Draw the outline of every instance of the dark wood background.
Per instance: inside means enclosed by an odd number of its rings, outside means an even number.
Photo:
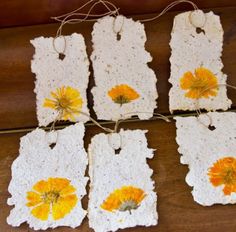
[[[20,232],[33,231],[25,224],[16,229],[6,225],[6,218],[11,208],[5,203],[9,195],[7,189],[11,176],[11,165],[18,153],[20,136],[26,135],[21,130],[37,127],[37,123],[35,110],[34,77],[30,69],[30,63],[34,50],[29,40],[38,36],[54,36],[58,25],[49,18],[76,9],[88,1],[82,0],[43,0],[39,1],[25,0],[1,0],[0,6],[0,118],[0,232]],[[121,123],[122,127],[132,129],[149,129],[148,138],[149,147],[157,149],[155,159],[148,161],[154,172],[153,179],[155,180],[158,197],[158,204],[159,222],[158,226],[146,228],[142,227],[127,229],[122,231],[142,232],[146,231],[151,232],[200,232],[236,232],[236,206],[232,205],[225,206],[217,205],[210,207],[202,207],[193,201],[190,188],[185,182],[185,177],[188,170],[187,166],[180,165],[175,139],[176,131],[174,122],[168,123],[160,121],[142,121]],[[153,61],[148,65],[156,72],[158,79],[157,87],[159,95],[157,112],[162,114],[169,115],[168,104],[168,93],[170,86],[168,82],[169,74],[169,60],[170,52],[169,43],[173,17],[180,11],[192,9],[190,5],[183,3],[157,20],[145,24],[148,41],[146,47],[153,57]],[[224,71],[228,76],[228,83],[236,86],[236,61],[235,57],[236,51],[236,2],[229,0],[196,0],[195,3],[206,12],[211,10],[220,15],[225,33],[223,55]],[[148,18],[159,12],[173,0],[110,0],[120,8],[120,12],[138,19]],[[66,25],[62,33],[66,35],[75,32],[81,33],[85,36],[88,54],[91,55],[91,32],[93,23],[86,22],[78,25]],[[92,136],[102,131],[95,126],[87,125],[86,129],[85,143],[87,148]],[[84,232],[91,231],[88,227],[86,218],[81,227],[75,229],[59,228],[52,231],[65,232],[80,231]],[[232,110],[236,105],[236,91],[229,88],[228,93],[233,102]],[[88,89],[89,106],[91,110],[92,102],[92,97]],[[94,12],[99,13],[103,12],[104,7],[97,7]],[[93,74],[90,75],[90,89],[93,84]],[[83,201],[83,206],[88,206],[86,197]]]

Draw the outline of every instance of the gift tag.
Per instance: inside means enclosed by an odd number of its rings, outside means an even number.
[[[55,39],[51,37],[47,38],[43,37],[34,38],[31,42],[35,48],[35,53],[31,65],[32,72],[36,74],[35,89],[37,104],[37,115],[39,126],[46,126],[56,119],[58,120],[81,121],[85,122],[89,120],[89,118],[79,113],[81,111],[88,114],[86,90],[88,85],[89,77],[89,62],[87,57],[85,44],[83,36],[74,32],[71,36],[62,36]]]
[[[74,228],[80,225],[87,212],[81,207],[81,200],[86,193],[86,186],[88,178],[84,176],[88,161],[87,156],[83,145],[84,127],[83,123],[79,123],[58,131],[46,132],[41,129],[37,129],[21,138],[20,149],[20,153],[18,157],[12,164],[12,178],[8,189],[11,196],[8,200],[8,205],[14,205],[7,220],[8,224],[19,227],[22,223],[27,222],[31,228],[35,230],[53,228],[60,226],[69,226]]]
[[[176,139],[179,146],[178,152],[182,154],[180,163],[189,165],[189,172],[186,177],[186,182],[193,187],[192,195],[193,195],[195,201],[202,205],[207,206],[215,204],[232,204],[236,203],[236,124],[236,114],[232,112],[222,113],[215,113],[202,114],[198,119],[195,117],[175,117],[177,129],[177,137]]]
[[[170,57],[171,69],[171,75],[169,81],[172,85],[169,94],[169,108],[171,112],[178,110],[194,110],[198,109],[215,110],[219,109],[226,110],[230,107],[232,102],[227,97],[226,83],[227,75],[222,72],[223,65],[221,60],[223,40],[223,31],[219,16],[215,15],[213,12],[205,13],[199,10],[182,13],[175,17],[172,31],[170,44],[172,52]]]
[[[93,50],[91,57],[93,65],[95,81],[95,86],[92,91],[94,98],[94,109],[97,115],[98,119],[109,120],[117,120],[121,118],[128,118],[137,114],[140,119],[147,119],[151,117],[156,106],[157,93],[156,86],[157,79],[154,72],[147,65],[152,59],[151,55],[145,50],[146,34],[145,35],[144,25],[139,22],[123,16],[113,17],[108,16],[100,19],[95,23],[92,34]]]
[[[158,217],[156,210],[156,205],[157,197],[154,191],[154,183],[151,179],[153,172],[149,167],[146,161],[147,158],[153,158],[153,149],[147,148],[147,141],[145,135],[147,131],[137,130],[122,130],[118,133],[110,134],[99,134],[94,136],[89,147],[89,161],[90,165],[89,169],[90,181],[90,188],[88,214],[89,220],[89,225],[97,232],[116,231],[116,230],[140,225],[147,226],[156,225]]]

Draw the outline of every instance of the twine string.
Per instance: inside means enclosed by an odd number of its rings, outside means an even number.
[[[207,128],[211,125],[212,125],[213,120],[212,119],[210,115],[206,113],[203,115],[206,115],[209,119],[209,124],[207,125],[203,123],[200,119],[200,115],[204,114],[201,111],[200,103],[200,99],[201,95],[203,95],[206,91],[214,89],[221,87],[228,87],[233,89],[236,90],[236,86],[235,86],[228,84],[219,84],[215,85],[209,86],[205,88],[200,92],[198,96],[200,96],[196,99],[195,104],[196,108],[195,110],[197,115],[197,119],[199,123],[200,123]]]
[[[195,3],[189,0],[179,0],[175,1],[166,6],[159,14],[155,16],[150,18],[138,20],[141,22],[148,22],[153,21],[157,19],[166,13],[171,9],[177,5],[184,3],[186,3],[190,4],[193,8],[194,10],[198,10],[199,9]]]
[[[117,13],[117,10],[112,10],[114,11],[98,14],[90,14],[89,17],[97,17],[99,18],[110,15],[113,15]],[[76,24],[84,21],[82,20],[84,19],[71,18],[73,19],[68,19],[66,22],[66,24]],[[77,13],[75,14],[73,15],[86,16],[87,16],[87,13]],[[96,19],[88,19],[90,18],[86,19],[86,22],[92,22],[98,20]],[[62,22],[64,21],[60,19],[56,21]]]
[[[115,123],[114,129],[112,129],[102,126],[98,121],[93,118],[88,114],[84,112],[80,111],[71,111],[71,113],[75,113],[83,115],[87,117],[97,126],[106,132],[111,133],[117,133],[118,131],[119,126],[121,122],[127,121],[131,119],[133,118],[129,118],[121,119],[117,120]],[[170,121],[167,117],[163,115],[158,113],[148,112],[130,112],[123,115],[135,114],[142,113],[150,114],[154,115],[156,119],[161,119],[167,122],[171,122]],[[64,114],[60,110],[57,116],[53,122],[50,128],[50,132],[53,131],[55,131],[55,124],[62,119],[62,115]],[[152,118],[154,118],[153,116]]]
[[[51,131],[55,131],[55,126],[56,122],[61,120],[62,116],[62,112],[63,111],[59,110],[57,115],[54,121],[53,121],[51,126],[49,130],[51,133]]]
[[[65,14],[59,16],[53,17],[51,18],[59,22],[61,22],[65,20],[69,17],[74,16],[87,16],[98,17],[102,16],[107,13],[111,13],[112,11],[110,7],[108,6],[111,6],[114,10],[114,16],[120,15],[119,14],[119,8],[118,8],[112,3],[106,0],[91,0],[89,1],[77,9]],[[194,10],[198,10],[199,9],[195,3],[189,0],[176,0],[168,5],[157,15],[153,17],[145,19],[141,19],[138,21],[143,22],[149,22],[157,19],[166,13],[171,9],[177,5],[184,3],[186,3],[190,4],[193,8]],[[109,11],[101,15],[92,15],[90,14],[91,10],[98,4],[103,4],[107,9]],[[84,14],[82,13],[78,13],[79,11],[83,9],[91,3],[94,3],[90,9],[89,9],[88,13]],[[79,22],[83,21],[87,21],[87,17],[86,17],[82,19],[75,19]],[[95,21],[98,19],[92,19]],[[66,18],[62,19],[60,19],[64,17]]]
[[[117,11],[120,9],[118,8],[112,3],[108,1],[100,0],[91,0],[89,1],[80,7],[70,12],[59,16],[54,17],[50,17],[53,19],[59,22],[63,21],[63,19],[60,19],[69,15],[71,16],[76,15],[87,15],[88,13],[85,14],[81,13],[77,13],[88,5],[94,2],[102,3],[108,10],[110,12],[111,10],[108,5],[109,5],[115,9],[115,11]],[[97,17],[101,15],[98,14],[96,15],[90,15],[88,16],[92,16]]]
[[[115,29],[115,24],[117,17],[114,17],[113,24],[113,28],[112,28],[114,33],[116,34],[120,34],[123,28],[124,22],[124,17],[122,17],[122,23],[120,28],[117,32]]]
[[[51,128],[50,126],[49,132],[53,132],[52,131],[56,132],[56,136],[55,145],[58,141],[58,136],[59,138],[58,134],[58,131],[55,130],[55,126],[57,121],[61,121],[60,120],[62,116],[62,113],[64,113],[60,110],[59,110],[57,115],[55,119],[52,123]]]
[[[114,4],[109,2],[110,1],[98,0],[92,0],[88,2],[84,4],[84,5],[73,11],[63,15],[55,17],[51,17],[55,20],[61,23],[57,31],[56,36],[57,37],[62,35],[62,29],[65,24],[69,23],[76,24],[74,23],[79,23],[87,21],[95,21],[98,19],[87,19],[90,17],[101,17],[109,15],[113,15],[115,16],[119,15],[119,10]],[[91,12],[98,4],[103,4],[108,11],[102,14],[91,14]],[[91,7],[89,9],[87,13],[81,13],[78,11],[82,9],[86,6],[90,4],[91,3],[93,3]],[[70,19],[68,18],[72,17],[75,16],[84,16],[84,18],[74,18]],[[113,7],[113,11],[109,6]]]
[[[59,16],[51,17],[53,19],[57,21],[60,21],[60,18],[66,17],[68,14],[72,14],[78,12],[80,10],[81,10],[91,3],[95,1],[96,0],[91,0],[89,1],[80,7],[70,12]]]
[[[62,53],[64,54],[66,47],[66,40],[64,36],[64,47],[62,52],[59,52],[56,48],[55,43],[55,39],[58,37],[62,36],[62,30],[64,25],[67,24],[78,24],[84,22],[95,21],[99,18],[106,16],[114,16],[115,18],[120,15],[119,14],[119,8],[118,8],[112,3],[107,0],[91,0],[86,3],[80,7],[68,13],[59,16],[53,17],[51,18],[61,23],[57,30],[55,38],[53,40],[53,47],[58,54]],[[198,8],[196,4],[189,0],[178,0],[173,2],[168,5],[157,15],[153,17],[145,19],[141,19],[138,21],[143,22],[149,22],[157,19],[166,13],[171,9],[177,5],[178,5],[182,3],[186,3],[190,4],[193,8],[194,10],[198,10]],[[107,10],[108,11],[102,14],[91,14],[91,12],[98,4],[102,4]],[[119,34],[122,30],[124,20],[124,18],[120,29],[117,33],[114,28],[115,26],[115,20],[114,18],[113,26],[113,30],[114,32]],[[92,4],[87,13],[81,13],[80,11],[84,9],[86,7],[90,5],[91,4]],[[72,17],[76,17],[77,18],[72,18]],[[92,19],[90,18],[88,17],[92,17]],[[81,17],[83,18],[78,18]]]
[[[62,30],[64,25],[67,24],[77,24],[86,21],[95,21],[98,19],[88,19],[88,17],[102,17],[110,15],[114,15],[115,16],[119,15],[119,10],[114,4],[109,2],[110,1],[98,0],[90,0],[90,1],[86,3],[77,9],[73,11],[66,14],[61,15],[61,16],[53,17],[51,18],[61,23],[57,30],[56,35],[53,39],[53,47],[55,51],[59,54],[64,54],[66,49],[66,40],[65,36],[62,36]],[[102,14],[91,14],[91,11],[99,4],[103,4],[108,11]],[[56,48],[55,41],[58,37],[63,37],[64,41],[64,45],[62,51],[60,51]],[[93,3],[91,7],[89,9],[87,13],[80,13],[77,11],[81,10],[91,3]],[[69,18],[74,16],[83,16],[85,17],[80,19],[78,18]],[[109,6],[109,5],[115,9],[113,11]]]
[[[161,119],[167,122],[170,122],[169,118],[168,118],[165,116],[161,114],[152,112],[143,112],[145,111],[141,112],[135,111],[136,112],[131,112],[123,114],[122,116],[128,115],[133,114],[131,115],[140,114],[153,114],[151,115],[156,116],[155,118],[157,119]],[[126,118],[122,119],[122,118],[118,120],[115,123],[114,129],[113,132],[116,133],[118,132],[119,126],[121,122],[122,124],[122,122],[130,120],[132,118]],[[151,117],[153,118],[155,117]]]
[[[88,114],[81,111],[79,111],[77,112],[85,116],[86,116],[96,125],[100,128],[109,133],[113,133],[115,131],[111,129],[103,126],[97,121],[94,119]]]

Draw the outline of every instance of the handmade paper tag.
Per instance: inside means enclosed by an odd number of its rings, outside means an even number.
[[[226,110],[231,106],[231,100],[229,100],[227,96],[226,83],[227,75],[222,72],[223,65],[221,60],[223,40],[223,31],[219,16],[216,15],[212,12],[204,13],[200,10],[195,11],[191,11],[179,14],[175,17],[171,37],[170,46],[172,51],[170,59],[171,67],[171,73],[169,81],[172,85],[169,94],[169,108],[171,112],[178,110],[194,110],[202,108],[209,110],[215,110],[219,109]]]
[[[79,123],[61,130],[54,132],[46,132],[41,129],[37,129],[21,138],[20,149],[20,153],[18,157],[12,165],[12,178],[8,189],[11,196],[8,200],[8,205],[14,205],[7,220],[8,224],[19,227],[22,223],[27,222],[31,228],[37,230],[41,229],[54,228],[60,226],[69,226],[74,228],[80,225],[87,212],[81,207],[81,200],[86,193],[86,186],[88,178],[84,176],[88,161],[88,159],[83,145],[84,127],[83,123]]]
[[[236,114],[232,112],[222,113],[215,113],[217,112],[201,115],[198,120],[196,117],[176,117],[177,135],[176,139],[179,146],[178,152],[182,154],[180,163],[189,165],[189,172],[186,178],[186,182],[193,187],[192,195],[193,195],[195,201],[202,205],[207,206],[215,204],[232,204],[236,203]]]
[[[153,157],[153,149],[147,148],[147,141],[145,135],[147,131],[137,130],[132,131],[128,130],[122,130],[118,133],[110,134],[99,134],[93,137],[88,149],[90,168],[89,166],[90,184],[89,205],[88,209],[89,225],[97,232],[115,231],[122,228],[133,227],[138,225],[147,226],[156,225],[158,217],[156,210],[156,205],[157,197],[154,191],[154,183],[151,179],[152,172],[145,159]]]
[[[157,93],[156,86],[157,79],[153,70],[148,67],[147,63],[151,61],[152,59],[151,55],[145,50],[146,34],[145,35],[144,25],[139,22],[123,16],[113,17],[107,16],[97,21],[94,25],[92,34],[93,48],[93,52],[91,58],[93,65],[95,81],[95,86],[92,90],[94,97],[94,109],[97,115],[98,119],[109,120],[116,120],[122,118],[128,118],[137,114],[140,119],[147,119],[151,117],[156,106]]]
[[[51,37],[47,38],[41,37],[36,38],[30,41],[35,48],[35,53],[31,65],[32,72],[36,74],[35,89],[37,104],[37,115],[39,126],[46,126],[55,120],[83,121],[84,122],[89,120],[89,118],[79,113],[81,111],[88,114],[86,90],[88,85],[89,77],[89,62],[87,57],[85,44],[83,36],[74,32],[72,35],[68,36],[59,37],[55,39]]]

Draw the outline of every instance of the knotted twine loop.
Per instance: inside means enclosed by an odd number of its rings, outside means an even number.
[[[196,10],[190,12],[189,15],[189,20],[193,27],[194,26],[196,28],[204,28],[205,25],[207,20],[206,15],[200,10],[196,9]],[[198,21],[195,20],[199,19],[198,20]],[[197,17],[199,18],[194,18]]]
[[[117,153],[118,152],[119,152],[123,146],[123,141],[121,133],[115,132],[113,133],[108,134],[108,143],[112,149],[114,149],[116,155]],[[117,147],[114,147],[114,142],[113,144],[114,138],[114,136],[116,136],[115,138],[116,144],[119,140],[119,143]]]
[[[66,48],[66,40],[65,36],[61,35],[59,36],[57,36],[53,38],[53,49],[59,54],[65,54]],[[55,41],[58,37],[59,38],[62,37],[64,41],[64,43],[63,50],[61,51],[58,50],[56,46]]]
[[[131,112],[123,114],[122,116],[128,115],[133,114],[131,115],[143,113],[146,114],[151,114],[153,115],[152,119],[161,119],[167,122],[171,122],[168,117],[167,117],[163,115],[158,113],[148,112],[142,112],[134,111],[136,112]],[[119,132],[119,127],[120,123],[127,121],[132,120],[132,118],[127,118],[125,119],[120,119],[115,122],[114,131],[113,129],[112,133],[115,133],[119,135],[120,137],[120,149],[122,146],[122,137],[120,133]],[[108,141],[111,146],[110,137],[108,137]]]

